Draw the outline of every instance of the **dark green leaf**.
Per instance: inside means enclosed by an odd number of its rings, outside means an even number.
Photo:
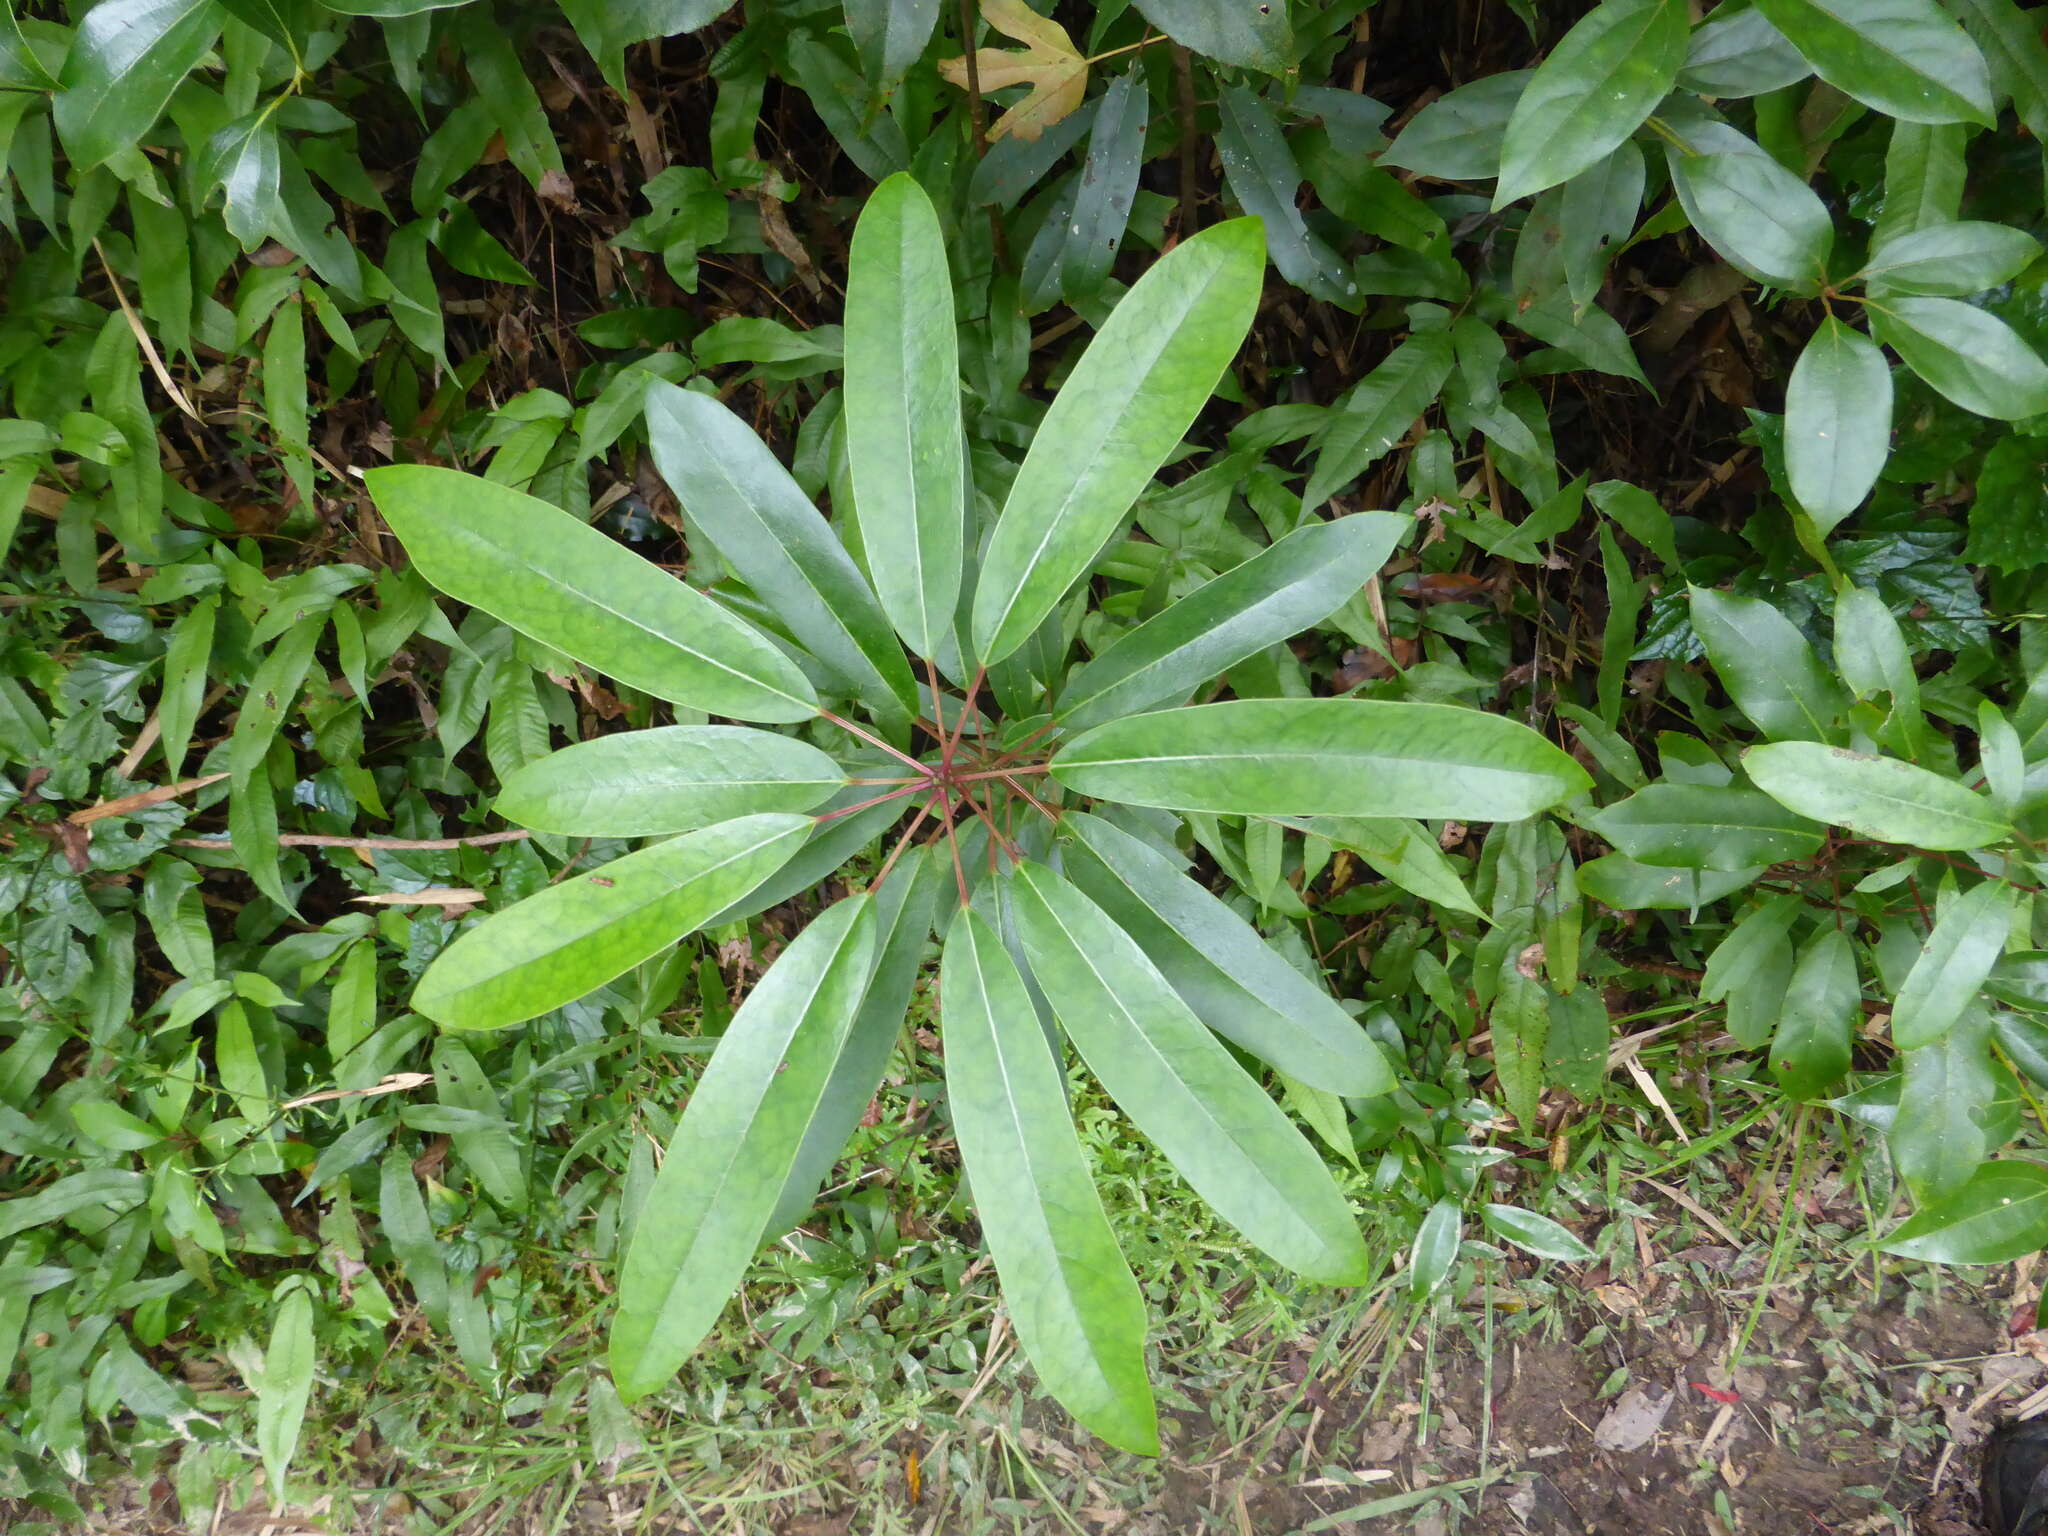
[[[1708,151],[1690,154],[1675,144],[1666,145],[1666,159],[1679,200],[1697,233],[1729,263],[1760,282],[1802,293],[1818,291],[1833,244],[1833,222],[1824,204],[1808,185],[1731,129],[1708,140]]]
[[[1709,19],[1693,30],[1687,55],[1676,82],[1685,89],[1709,97],[1734,99],[1762,95],[1798,83],[1812,73],[1805,59],[1759,10],[1752,6],[1727,14],[1719,6]]]
[[[1454,343],[1447,331],[1411,334],[1340,400],[1333,413],[1303,495],[1304,507],[1317,508],[1391,450],[1435,400],[1455,366]]]
[[[845,11],[848,30],[862,59],[872,84],[881,91],[893,88],[919,59],[938,21],[940,0],[846,0]],[[849,299],[849,317],[856,311]]]
[[[1174,0],[1135,0],[1137,11],[1176,42],[1196,53],[1222,64],[1261,70],[1270,74],[1280,74],[1290,62],[1292,40],[1286,5],[1272,0]]]
[[[1845,689],[1821,664],[1802,633],[1766,601],[1695,587],[1688,590],[1692,622],[1712,664],[1734,702],[1767,737],[1824,742],[1838,739],[1849,702]]]
[[[2048,137],[2048,44],[2044,42],[2037,22],[2010,0],[1953,0],[1964,27],[1981,49],[1997,92],[2011,99],[2018,117],[2037,141]]]
[[[52,119],[77,174],[140,142],[157,121],[171,95],[206,54],[220,30],[223,14],[213,0],[101,0],[81,20],[61,72],[62,89],[52,100]]]
[[[1983,57],[1957,24],[1931,0],[1756,0],[1757,8],[1803,54],[1823,80],[1890,117],[1921,123],[1993,122],[1989,74]]]
[[[1772,1077],[1789,1097],[1802,1101],[1822,1097],[1849,1069],[1860,994],[1853,943],[1844,932],[1828,927],[1809,940],[1799,955],[1785,997],[1769,1060]]]
[[[1230,192],[1244,211],[1261,219],[1273,265],[1288,281],[1323,301],[1344,305],[1357,290],[1340,258],[1307,224],[1298,206],[1301,173],[1286,139],[1263,100],[1245,86],[1228,85],[1219,93],[1217,146]]]
[[[1938,1043],[1976,1000],[1979,989],[2004,950],[2013,915],[2013,888],[1999,880],[1984,880],[1953,899],[1941,913],[1894,1001],[1891,1036],[1899,1049],[1910,1052]]]
[[[1937,391],[1965,409],[1996,419],[2015,420],[2048,412],[2048,366],[2004,320],[1956,299],[1933,297],[1886,298],[1869,306],[1876,337],[1896,350],[1908,366]]]
[[[1983,1006],[1969,1006],[1939,1040],[1904,1051],[1900,1100],[1888,1139],[1893,1159],[1916,1199],[1924,1208],[1958,1192],[1996,1148],[1987,1135],[1984,1110],[2010,1089],[1989,1056],[1991,1017]]]
[[[1422,109],[1379,158],[1379,164],[1446,180],[1482,180],[1498,176],[1505,132],[1512,113],[1534,72],[1523,70],[1491,74],[1454,89]]]
[[[1859,508],[1875,484],[1890,451],[1893,391],[1890,368],[1879,346],[1833,316],[1827,316],[1809,340],[1792,372],[1786,394],[1784,454],[1793,495],[1824,535]]]
[[[1951,1196],[1923,1208],[1891,1231],[1877,1246],[1882,1251],[1934,1263],[1957,1264],[2008,1263],[2035,1253],[2048,1245],[2048,1167],[2024,1160],[2013,1159],[1985,1163]]]
[[[1087,154],[1076,187],[1062,259],[1061,286],[1069,302],[1093,297],[1109,274],[1130,218],[1144,152],[1149,104],[1142,71],[1130,71],[1114,80],[1098,102]]]

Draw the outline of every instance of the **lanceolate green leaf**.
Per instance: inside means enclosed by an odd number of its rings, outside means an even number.
[[[755,432],[716,399],[658,379],[647,387],[645,409],[650,445],[657,469],[677,495],[691,524],[702,531],[760,600],[782,619],[796,639],[842,678],[872,707],[886,715],[895,704],[914,711],[918,692],[909,665],[872,590],[829,526]],[[901,552],[891,546],[877,555],[897,559]],[[947,470],[934,464],[934,481]]]
[[[1827,741],[1838,739],[1849,700],[1838,681],[1821,666],[1810,645],[1791,622],[1763,600],[1695,587],[1689,592],[1692,623],[1721,681],[1737,705],[1767,737]]]
[[[1984,58],[1959,27],[1931,0],[1757,0],[1757,8],[1800,50],[1823,80],[1888,116],[1921,123],[1967,121],[1989,125],[1993,120],[1989,77]]]
[[[1853,943],[1842,931],[1828,927],[1813,937],[1800,953],[1785,994],[1782,1011],[1770,1050],[1770,1074],[1788,1096],[1801,1101],[1820,1097],[1845,1074],[1850,1066],[1854,1028],[1860,994]]]
[[[1494,208],[1561,183],[1598,162],[1633,133],[1670,89],[1688,50],[1689,20],[1681,0],[1604,0],[1571,28],[1530,80],[1507,125]]]
[[[1326,1283],[1362,1283],[1371,1265],[1351,1211],[1318,1155],[1172,989],[1135,942],[1107,914],[1046,867],[1025,862],[1011,884],[1016,918],[1033,975],[1091,1070],[1130,1118],[1211,1206],[1250,1241],[1290,1268]]]
[[[1931,125],[1894,121],[1886,154],[1883,203],[1871,236],[1873,245],[1881,245],[1901,235],[1931,225],[1952,222],[1958,217],[1966,174],[1964,148],[1971,130],[1960,124]]]
[[[1550,1218],[1509,1205],[1491,1202],[1482,1209],[1482,1221],[1491,1232],[1541,1258],[1567,1262],[1589,1261],[1595,1256],[1592,1250],[1568,1229]]]
[[[1236,700],[1130,717],[1093,728],[1062,748],[1051,761],[1054,777],[1077,792],[1132,804],[1227,814],[1440,818],[1502,822],[1537,813],[1591,786],[1590,776],[1563,752],[1515,720],[1446,705],[1336,699]]]
[[[1893,1004],[1892,1037],[1899,1050],[1914,1051],[1937,1043],[1976,1000],[1979,989],[2004,950],[2012,918],[2013,888],[2001,881],[1985,880],[1959,895],[1941,913]]]
[[[810,811],[846,786],[846,774],[824,752],[792,738],[740,726],[672,726],[610,735],[564,748],[509,774],[493,806],[499,815],[534,830],[583,837],[637,837],[690,831],[751,813]]]
[[[1726,15],[1718,6],[1710,18],[1692,31],[1685,63],[1676,80],[1683,89],[1710,97],[1735,99],[1765,94],[1799,82],[1811,75],[1811,68],[1795,47],[1753,6]]]
[[[1965,28],[1983,51],[1996,92],[2010,97],[2019,118],[2038,141],[2048,137],[2048,43],[2042,39],[2038,24],[2010,0],[1954,0],[1954,6]]]
[[[1241,219],[1214,226],[1185,241],[1141,278],[1124,297],[1058,392],[1014,481],[979,572],[972,623],[975,651],[983,663],[998,663],[1022,645],[1098,555],[1164,458],[1175,448],[1235,354],[1257,306],[1264,263],[1264,238],[1256,220]]]
[[[1667,143],[1666,158],[1674,187],[1687,216],[1699,235],[1732,265],[1758,281],[1803,293],[1816,292],[1821,282],[1833,242],[1833,222],[1825,206],[1809,186],[1760,149],[1738,147],[1742,137],[1730,130],[1709,140],[1710,150],[1696,154]]]
[[[1870,303],[1871,324],[1878,339],[1891,346],[1912,370],[1936,390],[1963,408],[1995,419],[2016,420],[2048,412],[2048,365],[2003,321],[1981,309],[1955,299],[1938,297],[1887,297]]]
[[[2040,243],[2022,229],[1981,221],[1957,221],[1928,225],[1899,234],[1875,246],[1861,273],[1873,295],[1964,296],[1996,287],[2018,275],[2042,253]]]
[[[274,1320],[257,1392],[256,1437],[271,1489],[282,1499],[286,1488],[286,1471],[296,1451],[313,1384],[315,1352],[311,1295],[299,1287],[284,1297]]]
[[[767,639],[703,595],[629,552],[599,531],[537,498],[454,471],[424,466],[391,466],[369,470],[364,477],[380,511],[424,575],[439,589],[621,681],[665,699],[733,718],[793,723],[816,714],[816,695],[802,673]]]
[[[758,982],[732,1021],[691,1097],[641,1212],[625,1259],[609,1344],[609,1367],[622,1396],[630,1402],[665,1384],[712,1328],[757,1248],[836,1060],[869,976],[875,926],[867,896],[843,900],[813,922]]]
[[[1391,450],[1435,400],[1456,364],[1451,334],[1439,331],[1410,335],[1353,388],[1334,409],[1302,498],[1306,507],[1317,508]]]
[[[846,306],[844,411],[854,513],[882,607],[907,645],[920,657],[933,657],[951,627],[960,592],[965,534],[965,479],[955,318],[943,234],[930,200],[911,175],[900,173],[883,182],[870,197],[853,234]]]
[[[1146,1308],[1101,1207],[1066,1101],[1064,1078],[1037,1019],[1017,968],[995,930],[972,908],[961,908],[950,927],[942,967],[948,1103],[981,1227],[995,1262],[1023,1348],[1050,1392],[1084,1425],[1121,1449],[1151,1456],[1159,1450],[1156,1415],[1143,1357]]]
[[[219,32],[224,15],[213,0],[105,0],[84,13],[61,72],[62,89],[52,100],[52,119],[78,175],[120,151],[134,147],[154,125],[174,91],[205,56]]]
[[[1246,85],[1227,85],[1219,92],[1217,146],[1229,190],[1242,209],[1262,220],[1274,267],[1290,282],[1320,300],[1343,305],[1358,291],[1341,258],[1309,227],[1297,205],[1302,175],[1284,134],[1264,100]]]
[[[1888,1138],[1894,1160],[1916,1199],[1924,1205],[1946,1198],[1962,1188],[1995,1148],[1988,1134],[1986,1109],[2013,1089],[2009,1078],[1993,1062],[1988,1051],[1992,1025],[1989,1010],[1973,1001],[1942,1036],[1920,1047],[1903,1050],[1903,1077],[1897,1114]]]
[[[1156,27],[1194,53],[1223,64],[1256,69],[1275,75],[1288,66],[1291,36],[1286,5],[1263,0],[1248,4],[1241,0],[1136,0],[1136,9]]]
[[[616,859],[591,874],[575,874],[470,928],[434,960],[411,999],[415,1010],[450,1028],[491,1028],[521,1022],[574,1000],[657,954],[756,885],[796,853],[811,825],[809,817],[764,813],[693,832]]]
[[[1241,660],[1314,626],[1358,592],[1391,552],[1407,525],[1397,514],[1362,513],[1298,529],[1248,561],[1219,576],[1123,636],[1075,672],[1061,691],[1056,714],[1070,732],[1180,699]]]
[[[1214,1030],[1303,1083],[1351,1098],[1389,1092],[1395,1081],[1377,1046],[1329,994],[1283,959],[1246,922],[1151,847],[1096,816],[1074,812],[1064,818],[1067,877],[1130,935],[1193,1011]]]
[[[1879,346],[1832,315],[1824,319],[1804,348],[1787,386],[1784,451],[1793,494],[1823,534],[1830,531],[1856,510],[1871,491],[1889,453],[1893,391],[1889,365]]]
[[[1586,819],[1589,825],[1626,855],[1644,864],[1731,871],[1811,856],[1820,846],[1824,829],[1788,811],[1762,792],[1747,787],[1674,784],[1653,784]]]
[[[1984,1164],[1954,1193],[1918,1211],[1877,1244],[1882,1251],[1929,1262],[1955,1264],[2009,1263],[2048,1247],[2048,1166],[2013,1158]]]
[[[1810,743],[1786,742],[1750,748],[1743,760],[1752,782],[1786,807],[1812,819],[1846,827],[1865,836],[1932,850],[1962,850],[1988,845],[2011,835],[2011,824],[1984,798],[1951,779],[1905,762]]]
[[[1069,303],[1091,298],[1101,287],[1115,261],[1139,187],[1149,107],[1143,71],[1132,70],[1116,78],[1097,104],[1088,150],[1075,191],[1068,236],[1063,246],[1060,283]]]
[[[1412,819],[1389,818],[1312,817],[1299,819],[1298,825],[1354,853],[1383,878],[1424,899],[1452,909],[1485,916],[1432,833]]]
[[[1455,89],[1423,108],[1406,126],[1390,148],[1380,155],[1378,164],[1448,180],[1481,180],[1498,175],[1506,127],[1533,71],[1511,71],[1486,76]]]
[[[810,890],[839,870],[851,857],[875,841],[889,826],[904,816],[904,801],[867,804],[866,810],[852,808],[875,800],[877,792],[872,786],[850,784],[822,807],[806,841],[789,859],[704,922],[703,927],[715,928],[747,918]]]

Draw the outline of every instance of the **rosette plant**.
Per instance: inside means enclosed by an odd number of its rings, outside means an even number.
[[[656,383],[645,406],[653,457],[700,541],[738,578],[700,592],[550,504],[448,469],[398,465],[369,472],[375,502],[426,578],[452,597],[676,709],[682,722],[572,744],[509,775],[496,808],[535,832],[647,843],[469,925],[427,968],[412,1001],[447,1030],[505,1029],[549,1012],[659,956],[685,935],[810,890],[849,861],[856,890],[820,912],[747,995],[690,1096],[624,1257],[610,1342],[612,1374],[629,1400],[664,1385],[712,1328],[758,1247],[801,1217],[883,1075],[933,933],[943,936],[939,998],[950,1119],[1017,1335],[1047,1388],[1084,1424],[1118,1447],[1157,1451],[1155,1410],[1143,1358],[1146,1311],[1096,1196],[1066,1098],[1066,1047],[1220,1216],[1280,1263],[1323,1283],[1363,1280],[1369,1261],[1354,1216],[1323,1162],[1246,1062],[1344,1097],[1388,1091],[1391,1071],[1359,1022],[1187,869],[1186,819],[1234,818],[1301,828],[1322,817],[1517,819],[1589,787],[1574,761],[1524,724],[1457,706],[1333,697],[1216,699],[1232,666],[1317,624],[1359,591],[1403,533],[1393,514],[1302,515],[1297,529],[1077,662],[1069,652],[1096,565],[1218,384],[1258,308],[1266,246],[1256,219],[1223,223],[1179,244],[1126,293],[1065,380],[993,516],[981,517],[964,436],[954,311],[939,218],[916,181],[898,174],[872,195],[852,243],[845,329],[844,422],[852,501],[828,524],[760,439],[711,394]]]

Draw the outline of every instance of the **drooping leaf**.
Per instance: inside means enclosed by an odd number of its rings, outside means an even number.
[[[1367,1097],[1391,1090],[1395,1081],[1381,1053],[1359,1025],[1327,993],[1276,953],[1246,922],[1151,847],[1096,816],[1074,812],[1064,818],[1067,877],[1131,936],[1178,994],[1209,1027],[1303,1083],[1349,1097]]]
[[[1630,136],[1667,94],[1686,55],[1690,22],[1679,0],[1602,0],[1567,32],[1533,76],[1516,105],[1505,132],[1494,209],[1563,182],[1594,165]]]
[[[711,1330],[754,1255],[843,1044],[870,973],[875,924],[868,896],[843,900],[812,922],[759,981],[729,1024],[678,1123],[660,1171],[643,1204],[624,1262],[607,1354],[613,1379],[628,1403],[666,1384]]]
[[[902,172],[882,183],[869,198],[853,234],[846,310],[844,411],[854,513],[882,607],[907,645],[920,657],[933,657],[951,628],[962,578],[966,515],[956,330],[943,234],[929,198],[912,176]]]
[[[1990,125],[1993,120],[1989,74],[1983,57],[1958,25],[1931,0],[1756,0],[1757,8],[1804,55],[1824,81],[1892,118],[1924,123],[1975,122]]]
[[[1991,1264],[2012,1262],[2048,1247],[2048,1167],[2020,1158],[1986,1162],[1949,1197],[1924,1206],[1875,1245],[1882,1251],[1936,1264]]]
[[[1016,475],[984,557],[975,595],[972,630],[977,657],[992,666],[1019,648],[1088,568],[1208,398],[1240,344],[1257,305],[1264,263],[1264,240],[1256,220],[1240,219],[1213,226],[1176,247],[1131,287],[1062,385]]]
[[[2012,921],[2013,888],[1999,880],[1984,880],[1955,898],[1940,914],[1894,1001],[1891,1034],[1899,1050],[1911,1052],[1938,1043],[1977,999],[1979,989],[2002,954]]]
[[[428,581],[458,600],[482,609],[524,633],[645,692],[726,717],[783,723],[811,718],[817,699],[804,675],[771,642],[699,592],[633,555],[603,533],[535,497],[447,469],[409,465],[372,468],[364,477],[378,508]]]
[[[1150,1456],[1159,1450],[1156,1413],[1143,1359],[1146,1307],[1102,1210],[1067,1104],[1063,1074],[1048,1045],[1019,972],[995,930],[969,906],[954,918],[945,945],[940,985],[945,1016],[947,1098],[977,1214],[1025,1352],[1048,1389],[1081,1423],[1122,1449]]]
[[[1898,352],[1907,365],[1933,388],[1964,409],[1999,420],[2017,420],[2048,411],[2048,366],[2007,323],[1979,308],[1955,299],[1938,297],[1888,297],[1869,306],[1874,334]]]
[[[414,992],[413,1008],[449,1028],[493,1028],[520,1022],[572,1001],[665,949],[753,887],[796,853],[812,824],[805,816],[772,813],[747,817],[680,836],[612,861],[593,873],[573,875],[468,929],[434,960]]]
[[[1758,281],[1803,294],[1818,291],[1833,244],[1833,221],[1825,206],[1808,185],[1734,130],[1726,130],[1705,141],[1710,147],[1697,154],[1667,143],[1666,160],[1680,203],[1697,233],[1732,265]]]
[[[1343,398],[1334,410],[1303,494],[1303,506],[1318,507],[1392,449],[1436,399],[1455,366],[1454,344],[1448,332],[1415,333],[1402,342]]]
[[[1940,1037],[1903,1052],[1902,1082],[1897,1113],[1888,1138],[1893,1159],[1916,1199],[1925,1207],[1957,1193],[1997,1147],[1988,1137],[1985,1109],[2010,1090],[2010,1080],[1990,1057],[1991,1018],[1988,1009],[1973,1001]]]
[[[1329,1283],[1361,1283],[1371,1263],[1349,1207],[1314,1150],[1179,997],[1135,942],[1100,908],[1047,868],[1026,861],[1010,885],[1014,910],[1032,974],[1089,1067],[1127,1115],[1210,1205],[1256,1246],[1303,1275]]]
[[[803,742],[768,732],[732,726],[673,726],[609,735],[567,747],[522,767],[507,777],[493,807],[500,816],[533,830],[583,837],[639,837],[690,831],[756,812],[808,812],[845,787],[846,773],[825,754]]]
[[[1261,219],[1274,267],[1290,282],[1317,298],[1342,306],[1357,290],[1340,257],[1308,226],[1298,207],[1301,173],[1285,137],[1265,102],[1247,86],[1225,85],[1218,98],[1219,125],[1217,143],[1228,187],[1242,210]]]
[[[1213,813],[1281,816],[1321,815],[1505,821],[1537,813],[1591,786],[1589,776],[1563,752],[1517,721],[1446,705],[1335,699],[1257,699],[1231,701],[1128,717],[1094,728],[1062,747],[1052,760],[1052,774],[1071,790],[1127,803]]]
[[[711,396],[656,379],[644,396],[650,446],[657,469],[675,492],[688,519],[808,650],[842,677],[874,709],[887,715],[896,705],[915,710],[918,691],[907,661],[876,596],[836,535],[766,445],[737,415]],[[932,466],[932,482],[959,469],[957,461]],[[900,552],[891,544],[888,559]]]
[[[1876,245],[1861,272],[1873,295],[1964,296],[1996,287],[2016,277],[2041,254],[2041,244],[2025,231],[2007,225],[1978,221],[1960,221],[1927,225],[1895,236]]]
[[[1211,581],[1127,633],[1073,673],[1060,693],[1055,715],[1070,732],[1184,698],[1196,688],[1253,654],[1305,631],[1343,605],[1385,560],[1407,527],[1395,514],[1364,513],[1299,528],[1257,555]]]
[[[77,175],[123,151],[135,147],[155,124],[172,94],[210,49],[222,25],[223,13],[214,0],[105,0],[86,11],[78,27],[60,74],[62,88],[52,100],[51,118]]]
[[[1062,291],[1070,302],[1093,297],[1109,274],[1130,219],[1143,159],[1149,107],[1142,71],[1129,71],[1113,80],[1097,105],[1088,150],[1076,186],[1060,273]]]
[[[1849,699],[1837,680],[1822,667],[1810,644],[1791,622],[1764,600],[1695,587],[1689,590],[1690,613],[1694,627],[1720,679],[1737,706],[1769,738],[1824,742],[1839,739]]]
[[[1793,495],[1824,535],[1853,513],[1869,494],[1889,454],[1893,392],[1890,367],[1878,346],[1834,316],[1827,316],[1808,341],[1792,373],[1786,392],[1784,454]]]
[[[1629,857],[1646,864],[1729,871],[1809,857],[1819,848],[1824,831],[1751,787],[1655,783],[1587,818],[1587,823]]]
[[[992,92],[1023,84],[1031,87],[1025,98],[1001,114],[989,128],[988,137],[993,143],[1012,135],[1031,142],[1080,107],[1086,94],[1089,64],[1061,25],[1033,11],[1023,0],[980,0],[981,18],[1000,32],[1025,45],[1019,50],[980,49],[974,58],[980,90]],[[964,57],[941,60],[939,72],[950,83],[965,90],[968,78]]]
[[[1813,820],[1842,826],[1868,837],[1932,850],[1962,850],[1984,846],[2011,835],[2011,825],[1986,799],[1953,780],[1905,762],[1807,742],[1780,742],[1748,749],[1743,764],[1753,782],[1781,804]]]
[[[1860,992],[1853,944],[1844,932],[1829,927],[1809,939],[1796,960],[1768,1058],[1772,1077],[1790,1098],[1805,1101],[1823,1096],[1849,1069]]]
[[[1161,31],[1192,52],[1223,64],[1259,70],[1279,75],[1289,64],[1292,45],[1287,6],[1270,0],[1135,0],[1137,10]]]

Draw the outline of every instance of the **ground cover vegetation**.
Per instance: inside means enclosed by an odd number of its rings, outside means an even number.
[[[0,22],[0,553],[0,1490],[21,1529],[81,1522],[125,1488],[168,1530],[275,1503],[331,1527],[574,1527],[593,1475],[655,1517],[780,1530],[1070,1528],[1288,1529],[1480,1514],[1504,1466],[1454,1427],[1496,1404],[1432,1384],[1439,1338],[1491,1376],[1496,1344],[1560,1326],[1576,1276],[1632,1320],[1667,1272],[1710,1303],[1724,1373],[1785,1342],[1784,1287],[1854,1276],[1931,1351],[1972,1277],[2048,1247],[2048,927],[2048,263],[2041,260],[2048,42],[2013,0],[1603,0],[1598,6],[817,1],[104,0],[13,7]],[[1412,1339],[1429,1340],[1406,1488],[1315,1459],[1319,1371],[1378,1372],[1348,1411],[1381,1412]],[[1255,1516],[1190,1493],[1194,1443],[1313,1488]],[[1867,1431],[1882,1349],[1844,1312],[1814,1366]],[[1790,1496],[1726,1481],[1715,1518],[1751,1530]],[[1651,1191],[1685,1213],[1668,1264],[1642,1223]]]

